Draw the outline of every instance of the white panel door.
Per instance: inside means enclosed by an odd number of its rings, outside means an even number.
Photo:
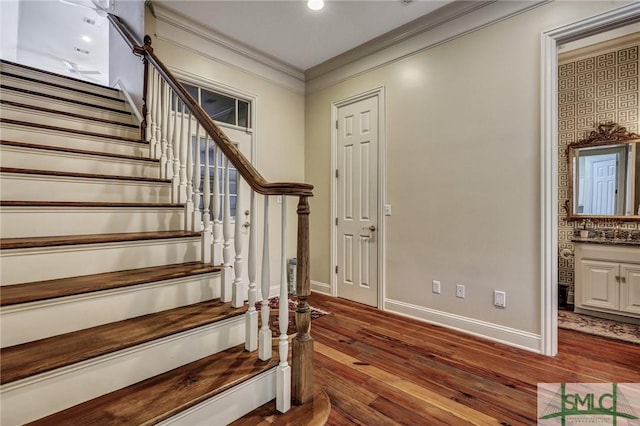
[[[337,151],[337,262],[337,296],[376,307],[378,300],[378,168],[378,140],[379,136],[378,97],[374,96],[338,108]]]

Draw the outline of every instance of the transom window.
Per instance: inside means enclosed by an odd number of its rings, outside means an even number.
[[[250,104],[248,101],[229,95],[216,92],[197,86],[188,83],[182,82],[183,85],[189,93],[213,120],[244,128],[251,128]]]

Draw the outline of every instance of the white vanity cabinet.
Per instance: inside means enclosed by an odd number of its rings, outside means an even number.
[[[592,311],[600,312],[628,317],[640,318],[640,246],[611,245],[587,243],[576,243],[575,256],[575,311],[588,314]]]

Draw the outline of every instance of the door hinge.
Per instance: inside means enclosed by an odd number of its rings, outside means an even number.
[[[335,224],[337,227],[338,223],[338,219],[336,216],[335,220]]]
[[[339,128],[338,121],[337,119],[335,122],[335,128],[338,129]]]
[[[336,264],[335,269],[335,273],[338,274],[338,267]]]
[[[335,177],[338,178],[339,176],[339,171],[337,168],[335,171]]]

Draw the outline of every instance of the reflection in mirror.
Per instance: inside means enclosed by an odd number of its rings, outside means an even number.
[[[571,197],[569,217],[574,219],[597,218],[618,218],[624,220],[640,220],[640,135],[627,132],[625,128],[613,124],[599,125],[597,132],[592,132],[589,137],[569,146],[569,157],[572,178],[570,182]]]

